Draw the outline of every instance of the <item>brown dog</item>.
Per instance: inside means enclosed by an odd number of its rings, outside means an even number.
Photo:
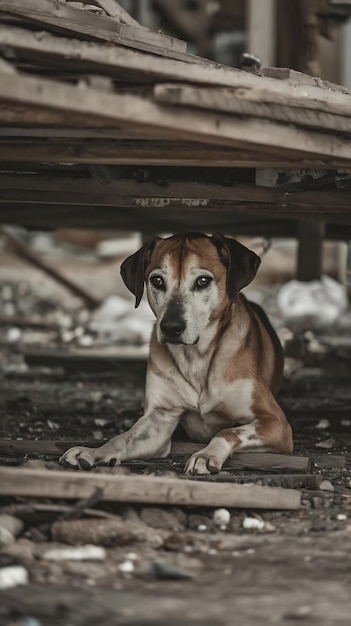
[[[114,438],[97,449],[74,447],[67,451],[61,459],[64,463],[88,469],[98,464],[113,465],[125,460],[165,456],[169,454],[172,435],[178,424],[182,425],[193,440],[207,444],[202,450],[191,456],[186,465],[186,473],[205,474],[219,471],[226,459],[239,450],[290,452],[293,448],[291,427],[274,397],[280,386],[283,368],[283,355],[279,340],[264,313],[258,305],[249,302],[238,292],[253,280],[260,263],[258,256],[235,240],[217,234],[211,237],[194,232],[163,239],[155,237],[122,264],[121,273],[126,286],[136,296],[136,307],[140,302],[146,282],[149,303],[157,318],[151,339],[146,388],[145,413],[130,430]]]

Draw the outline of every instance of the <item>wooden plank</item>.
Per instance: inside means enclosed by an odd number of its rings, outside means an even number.
[[[190,55],[183,55],[182,60],[164,58],[132,49],[70,39],[45,33],[32,33],[24,29],[0,26],[0,47],[5,50],[9,48],[14,50],[18,58],[37,60],[53,60],[57,63],[61,60],[66,68],[68,57],[70,68],[108,74],[115,79],[122,74],[129,82],[139,80],[150,84],[158,81],[192,83],[199,85],[214,85],[220,87],[231,87],[237,89],[236,96],[258,102],[269,102],[319,110],[339,114],[349,115],[350,111],[348,95],[338,93],[332,89],[322,89],[316,85],[296,84],[273,78],[258,76],[233,68],[220,65],[206,59]],[[339,103],[342,110],[338,108]]]
[[[298,490],[229,484],[213,484],[170,478],[135,476],[125,476],[75,472],[49,471],[30,469],[7,468],[1,467],[0,472],[0,495],[7,496],[59,499],[80,499],[90,497],[96,489],[101,489],[101,501],[177,505],[183,505],[216,507],[221,506],[237,508],[295,510],[300,507],[301,496]]]
[[[350,165],[348,160],[333,158],[324,162],[319,159],[308,159],[279,157],[268,152],[263,153],[241,149],[236,150],[218,146],[208,145],[205,150],[202,144],[156,140],[150,141],[125,141],[104,139],[82,140],[74,139],[75,133],[65,132],[68,139],[51,139],[47,141],[24,139],[13,139],[5,140],[0,138],[0,152],[2,160],[9,163],[16,162],[38,163],[42,162],[51,163],[83,163],[123,165],[128,164],[142,165],[220,167],[257,167],[319,169],[341,168]],[[55,136],[55,129],[46,129],[47,134]],[[85,132],[89,136],[95,133],[91,130]],[[0,128],[0,137],[5,129]]]
[[[288,471],[303,474],[310,471],[310,459],[307,457],[292,455],[282,455],[270,453],[247,452],[237,453],[225,463],[225,469],[241,470],[280,471]],[[50,440],[20,440],[0,439],[0,455],[12,457],[13,456],[22,457],[31,454],[57,457],[62,455],[67,449],[75,445],[79,445],[91,447],[98,447],[102,443],[95,440],[91,441],[72,441]],[[171,457],[180,457],[189,456],[195,452],[199,451],[203,445],[197,443],[172,441]],[[336,457],[340,459],[344,457]]]
[[[257,102],[236,96],[238,90],[232,89],[213,89],[178,85],[162,84],[155,87],[154,92],[157,101],[176,105],[189,106],[207,110],[216,110],[221,112],[260,118],[294,124],[301,127],[330,130],[351,135],[351,117],[322,112],[289,105]]]
[[[251,474],[239,475],[235,473],[227,471],[221,471],[217,474],[214,474],[201,477],[197,476],[193,479],[200,480],[219,483],[223,482],[241,484],[257,484],[270,487],[279,487],[293,489],[305,489],[318,490],[325,479],[321,474],[268,474],[264,473],[260,474]]]
[[[0,72],[0,103],[23,104],[30,106],[81,114],[82,118],[86,115],[91,115],[99,119],[113,120],[118,124],[136,129],[152,131],[162,135],[162,131],[180,140],[191,141],[234,147],[242,147],[265,151],[269,145],[271,151],[288,156],[317,156],[330,159],[341,158],[351,162],[351,144],[346,138],[308,131],[263,120],[234,118],[233,116],[166,106],[137,96],[111,94],[88,88],[81,88],[26,76],[6,75],[6,80],[1,80]],[[336,94],[338,98],[347,98],[343,95]]]
[[[251,452],[239,452],[234,454],[231,458],[227,460],[224,467],[240,470],[266,470],[270,471],[274,470],[285,471],[300,472],[304,473],[309,472],[311,464],[308,457],[301,456],[269,453]],[[172,441],[171,456],[189,456],[202,449],[205,445],[200,443]]]
[[[228,210],[244,203],[256,203],[264,213],[268,208],[275,207],[277,212],[289,213],[289,211],[315,213],[319,215],[332,212],[347,213],[351,211],[351,200],[350,191],[346,189],[309,190],[301,191],[288,191],[284,189],[235,184],[231,185],[211,184],[187,181],[166,180],[163,188],[153,182],[141,182],[125,179],[116,180],[102,186],[92,179],[55,176],[8,174],[0,174],[1,202],[8,205],[14,204],[18,205],[22,202],[27,205],[33,202],[36,206],[53,204],[90,206],[133,207],[147,208],[156,207],[163,209],[174,207],[216,208],[216,201]],[[305,225],[312,224],[306,235],[307,252],[311,252],[312,238],[312,229],[317,229],[320,241],[322,236],[318,220],[310,218],[311,222],[306,218]],[[307,260],[303,255],[300,267],[307,267]],[[313,267],[313,272],[318,270],[318,258]]]
[[[2,14],[15,16],[54,32],[68,33],[76,36],[94,40],[102,40],[126,46],[130,46],[158,54],[170,56],[177,53],[181,55],[186,53],[186,42],[160,34],[153,33],[146,29],[119,23],[107,17],[93,14],[88,11],[83,11],[62,3],[58,3],[53,0],[0,0],[0,22]]]

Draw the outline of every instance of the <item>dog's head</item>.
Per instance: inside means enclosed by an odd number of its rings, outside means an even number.
[[[196,343],[206,328],[227,306],[236,301],[240,290],[252,281],[260,264],[260,257],[235,240],[216,234],[211,237],[197,233],[184,233],[164,239],[156,237],[147,242],[141,249],[124,261],[121,267],[121,275],[127,287],[136,297],[135,307],[139,305],[146,282],[149,303],[157,318],[156,329],[158,342],[165,343],[192,345]]]

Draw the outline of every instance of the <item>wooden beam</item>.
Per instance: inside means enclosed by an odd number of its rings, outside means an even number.
[[[235,453],[232,458],[227,460],[224,469],[271,471],[288,471],[298,473],[305,473],[310,471],[311,463],[309,457],[290,455],[284,455],[269,453],[247,452]],[[90,441],[30,440],[18,440],[0,439],[0,455],[12,457],[13,456],[21,457],[31,454],[59,457],[69,448],[76,445],[81,445],[91,447],[98,447],[102,442]],[[171,456],[176,458],[180,456],[187,457],[201,449],[201,444],[188,442],[172,441]]]
[[[128,179],[114,180],[105,185],[99,185],[93,178],[53,176],[0,173],[1,203],[9,205],[23,203],[27,205],[32,203],[36,205],[97,206],[155,208],[165,209],[175,207],[199,208],[204,210],[217,207],[221,210],[245,206],[245,203],[258,205],[262,214],[274,207],[277,212],[294,214],[303,212],[320,214],[327,213],[351,213],[351,198],[349,189],[302,190],[298,191],[244,184],[226,185],[179,180],[165,180],[163,186],[153,182],[140,182]],[[322,237],[318,221],[306,222],[310,227],[306,240],[307,249],[313,229],[318,231],[320,241]]]
[[[274,66],[276,63],[275,55],[276,51],[276,0],[248,0],[247,16],[247,21],[248,45],[247,49],[250,53],[258,56],[261,60],[263,66],[270,67]]]
[[[351,145],[347,138],[308,131],[263,120],[235,118],[229,115],[175,108],[164,105],[136,96],[111,94],[88,88],[83,88],[30,77],[5,74],[2,80],[0,72],[0,103],[25,104],[29,107],[42,107],[67,113],[79,113],[83,120],[85,114],[101,119],[114,120],[118,125],[156,132],[160,135],[164,132],[180,140],[191,141],[233,147],[242,147],[259,150],[265,152],[269,146],[271,153],[288,156],[309,158],[319,156],[322,160],[328,158],[332,168],[334,159],[346,159],[351,163]],[[338,98],[347,98],[349,108],[349,98],[341,94],[332,94]]]
[[[36,163],[44,162],[49,163],[83,163],[123,165],[127,164],[132,165],[190,166],[207,167],[245,167],[252,168],[269,167],[281,169],[285,168],[320,169],[340,168],[350,166],[350,160],[333,158],[324,162],[319,159],[296,158],[284,156],[279,157],[267,151],[263,153],[241,149],[231,149],[209,145],[204,148],[203,144],[176,142],[174,140],[164,141],[157,139],[150,141],[127,140],[123,141],[110,139],[92,139],[80,140],[74,138],[75,132],[66,131],[66,138],[42,140],[36,139],[1,139],[3,129],[0,128],[0,153],[2,161]],[[55,129],[47,129],[48,137],[55,136]],[[92,130],[86,130],[87,136],[95,134]]]
[[[255,117],[292,124],[303,127],[321,130],[328,130],[351,135],[351,117],[338,114],[333,114],[302,107],[293,106],[289,103],[283,104],[277,104],[270,102],[252,101],[252,93],[248,98],[237,96],[237,90],[225,88],[211,89],[184,85],[162,84],[155,87],[154,92],[157,101],[176,105],[189,106],[206,110],[215,110],[225,113]]]
[[[221,506],[237,508],[292,510],[300,507],[301,496],[297,490],[228,484],[211,484],[180,479],[138,476],[125,476],[62,471],[48,471],[29,469],[6,468],[2,467],[0,471],[0,495],[7,496],[61,499],[80,499],[90,497],[97,489],[101,490],[101,501],[157,504],[203,506],[216,507]]]
[[[169,56],[179,53],[183,55],[186,51],[186,42],[170,37],[152,32],[144,28],[119,23],[114,19],[98,15],[72,7],[63,3],[58,3],[53,0],[0,0],[0,20],[10,15],[40,26],[47,30],[52,30],[59,33],[67,33],[90,40],[101,40],[152,52],[158,54]]]

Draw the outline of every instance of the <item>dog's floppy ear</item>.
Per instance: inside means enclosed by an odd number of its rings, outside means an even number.
[[[227,279],[226,288],[229,299],[233,302],[237,299],[238,293],[254,279],[261,261],[260,257],[239,242],[233,239],[225,237],[220,233],[215,233],[212,238],[212,241],[217,248],[219,254],[222,261],[227,266]],[[223,255],[223,248],[225,252]]]
[[[132,255],[125,259],[121,266],[120,272],[123,280],[128,289],[135,295],[135,309],[139,306],[143,294],[144,288],[145,272],[148,261],[149,262],[151,254],[159,237],[154,237],[146,242],[142,248]]]

